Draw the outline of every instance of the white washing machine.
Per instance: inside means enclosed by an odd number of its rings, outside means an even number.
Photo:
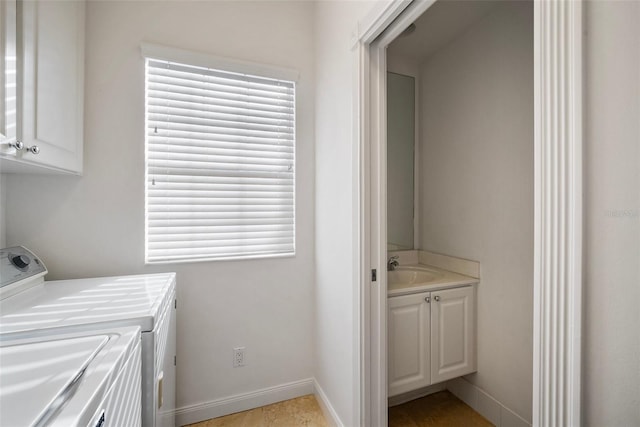
[[[2,342],[0,346],[0,426],[51,426],[60,427],[78,426],[101,427],[135,427],[141,425],[141,344],[139,326],[111,330],[84,332]]]
[[[0,250],[0,343],[10,340],[40,337],[54,334],[136,326],[141,329],[142,359],[142,426],[147,427],[152,426],[173,427],[175,422],[176,317],[175,273],[169,273],[54,281],[43,281],[47,271],[41,260],[25,248],[19,246]]]

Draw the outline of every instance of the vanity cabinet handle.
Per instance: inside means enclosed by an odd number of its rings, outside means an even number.
[[[35,155],[39,154],[40,150],[38,146],[36,145],[34,145],[27,148],[27,151]]]
[[[430,298],[428,295],[426,298],[425,296],[425,301],[428,303],[430,303]]]
[[[434,299],[436,302],[440,301],[440,297],[439,296],[435,296]]]

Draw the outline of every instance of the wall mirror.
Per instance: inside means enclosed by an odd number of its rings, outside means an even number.
[[[415,77],[389,72],[387,76],[387,222],[387,238],[388,250],[414,249],[414,208],[415,122]]]

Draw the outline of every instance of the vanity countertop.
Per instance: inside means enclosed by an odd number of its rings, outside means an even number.
[[[479,279],[439,268],[434,266],[419,264],[405,264],[398,267],[393,271],[388,272],[388,280],[387,293],[388,297],[398,296],[424,292],[429,292],[444,289],[471,285],[479,283]]]

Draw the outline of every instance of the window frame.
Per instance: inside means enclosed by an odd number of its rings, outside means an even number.
[[[141,43],[141,52],[145,65],[144,77],[144,156],[144,226],[144,259],[145,265],[193,263],[203,262],[266,259],[279,258],[292,258],[296,256],[296,211],[296,190],[297,172],[296,168],[297,138],[297,108],[298,102],[296,89],[299,78],[299,72],[291,69],[221,57],[203,53],[148,43]],[[203,67],[228,72],[245,74],[263,78],[288,81],[294,83],[294,104],[293,121],[294,125],[293,164],[293,242],[291,252],[242,255],[226,255],[203,257],[195,256],[191,258],[159,260],[149,260],[149,233],[148,206],[149,192],[148,181],[149,163],[148,136],[147,128],[148,124],[148,103],[147,99],[148,87],[147,60],[169,61],[196,67]]]

